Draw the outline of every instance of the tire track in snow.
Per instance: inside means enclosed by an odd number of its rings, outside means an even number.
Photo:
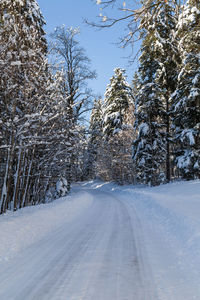
[[[130,213],[130,208],[121,200],[109,193],[88,190],[87,193],[94,198],[93,204],[79,218],[63,225],[39,242],[24,250],[22,253],[6,264],[2,265],[2,271],[0,271],[0,300],[7,300],[90,300],[154,300],[157,298],[151,298],[149,287],[151,286],[145,273],[142,259],[141,244],[138,238],[141,229],[138,222],[133,221],[133,212]]]

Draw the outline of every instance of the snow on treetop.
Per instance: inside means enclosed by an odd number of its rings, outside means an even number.
[[[192,82],[194,85],[198,83],[200,80],[200,73],[198,74],[196,74],[193,80],[192,81]]]
[[[139,130],[140,134],[147,135],[147,134],[149,131],[149,127],[147,123],[143,123],[139,125]]]
[[[191,12],[193,13],[200,14],[200,10],[198,9],[196,9],[198,8],[194,6],[193,8],[192,6]]]
[[[181,156],[178,158],[178,162],[177,164],[178,168],[187,170],[187,168],[190,164],[190,159],[189,154],[188,156],[186,152],[185,155]]]
[[[179,17],[179,21],[178,22],[177,27],[181,28],[183,26],[189,24],[187,23],[192,23],[196,21],[196,15],[198,15],[200,14],[200,10],[195,7],[191,2],[190,4],[190,0],[186,3],[187,4],[182,6],[182,12]]]
[[[194,98],[199,96],[199,94],[200,90],[198,88],[194,88],[192,89],[191,90],[189,96],[189,98]]]
[[[195,145],[194,132],[194,130],[192,129],[186,129],[182,131],[181,136],[182,142],[186,137],[187,139],[188,140],[190,145]]]

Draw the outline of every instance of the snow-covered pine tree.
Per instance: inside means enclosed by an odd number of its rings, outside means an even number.
[[[140,81],[138,85],[140,92],[139,91],[135,98],[136,100],[135,107],[135,129],[137,132],[137,136],[133,143],[133,158],[135,166],[136,176],[138,182],[151,185],[157,185],[163,181],[163,168],[165,157],[166,149],[165,151],[164,125],[161,121],[161,117],[163,113],[163,104],[161,99],[161,95],[158,87],[155,83],[150,72],[153,70],[149,70],[145,64],[145,60],[140,67],[141,77]],[[145,76],[145,74],[141,72],[143,71],[147,72]]]
[[[182,177],[186,179],[200,178],[200,2],[197,0],[188,0],[186,4],[182,6],[182,11],[179,17],[179,21],[177,27],[177,38],[179,41],[178,47],[181,59],[180,71],[178,77],[178,82],[177,87],[172,97],[172,101],[174,102],[173,109],[173,114],[175,150],[175,157],[176,165],[181,174]]]
[[[166,182],[170,180],[170,148],[169,144],[170,138],[170,94],[174,91],[175,87],[177,72],[176,64],[177,54],[176,41],[174,38],[174,34],[176,23],[176,7],[164,1],[162,5],[156,6],[152,5],[151,11],[149,11],[142,17],[140,27],[142,31],[141,35],[143,39],[142,54],[140,58],[140,62],[138,86],[136,89],[136,121],[135,126],[138,131],[138,137],[134,142],[134,158],[139,180],[145,183],[156,185],[160,183],[164,178],[163,173],[165,173]]]
[[[104,118],[103,123],[103,133],[105,138],[108,138],[112,136],[123,128],[123,124],[125,113],[129,106],[129,102],[131,97],[131,89],[129,85],[126,81],[125,70],[118,68],[114,69],[115,75],[111,78],[106,90],[105,95],[103,111]]]
[[[102,140],[102,128],[103,120],[102,103],[102,99],[97,99],[99,100],[95,100],[90,118],[89,135],[88,143],[87,158],[85,173],[86,178],[95,178],[98,174],[98,157],[101,146]]]
[[[112,165],[112,179],[116,182],[121,185],[127,183],[131,184],[131,183],[135,182],[135,173],[134,166],[132,158],[132,142],[135,136],[135,132],[133,127],[134,121],[134,107],[132,103],[129,103],[129,107],[126,111],[123,122],[123,129],[121,130],[112,137],[111,137],[109,141],[112,146],[112,158],[113,156]]]
[[[178,7],[175,0],[174,2],[163,1],[163,5],[160,5],[156,10],[151,21],[152,27],[149,28],[149,34],[154,38],[154,42],[152,39],[152,46],[154,53],[154,57],[158,64],[158,67],[156,71],[155,80],[158,85],[163,97],[164,103],[164,108],[163,123],[165,124],[166,140],[166,181],[169,182],[171,178],[171,168],[172,170],[171,161],[171,105],[172,105],[170,96],[174,91],[176,87],[177,77],[177,63],[179,60],[177,45],[177,40],[175,37],[177,18]]]
[[[114,180],[121,184],[126,181],[130,182],[130,178],[132,178],[132,169],[129,165],[132,165],[131,154],[131,146],[133,137],[132,134],[132,128],[128,121],[130,118],[128,117],[131,112],[131,108],[133,104],[132,99],[132,89],[126,81],[125,71],[116,67],[114,76],[110,79],[110,83],[107,87],[105,95],[103,110],[103,141],[100,153],[99,163],[100,175],[104,180]],[[126,173],[131,173],[131,175]]]
[[[165,159],[166,149],[164,129],[165,125],[162,120],[164,111],[163,96],[159,87],[155,80],[155,75],[159,66],[157,62],[154,58],[154,51],[152,51],[151,44],[149,44],[149,37],[147,32],[147,35],[143,42],[142,51],[140,58],[140,66],[138,72],[137,84],[135,81],[136,96],[134,94],[135,102],[135,129],[137,132],[137,136],[133,143],[133,158],[135,166],[136,178],[138,182],[153,185],[159,184],[163,179],[163,166]]]

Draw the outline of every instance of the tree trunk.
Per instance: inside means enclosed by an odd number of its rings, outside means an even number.
[[[169,140],[170,134],[170,124],[169,107],[169,100],[167,96],[166,101],[166,182],[170,182],[171,178],[170,169],[170,144]]]
[[[21,143],[20,141],[20,146],[18,156],[17,168],[16,172],[14,176],[15,177],[14,180],[14,187],[12,203],[12,210],[15,211],[17,210],[18,198],[19,191],[20,177],[21,170],[22,158],[22,152]]]

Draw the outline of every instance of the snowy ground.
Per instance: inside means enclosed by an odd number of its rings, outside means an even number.
[[[0,217],[0,300],[28,300],[32,299],[65,300],[185,300],[200,299],[200,181],[174,183],[154,188],[136,188],[129,186],[119,187],[111,183],[90,182],[74,186],[73,192],[70,196],[46,205],[26,208],[14,213],[8,213]]]

